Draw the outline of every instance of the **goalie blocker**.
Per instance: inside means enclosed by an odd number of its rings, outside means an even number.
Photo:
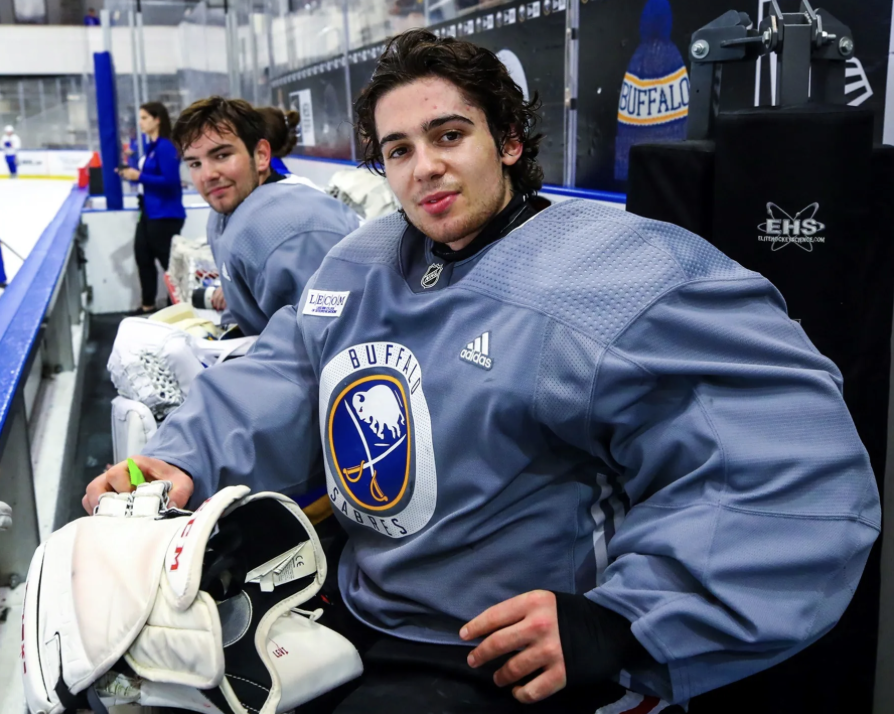
[[[326,560],[315,530],[294,501],[274,493],[249,494],[248,486],[227,487],[209,499],[194,513],[167,507],[169,483],[156,481],[139,486],[134,493],[103,496],[94,516],[78,519],[53,534],[35,553],[29,570],[23,617],[23,674],[27,704],[32,713],[57,714],[83,708],[104,712],[108,706],[128,703],[176,707],[196,711],[270,714],[287,711],[362,674],[359,653],[346,639],[315,621],[320,614],[296,609],[319,591],[326,575]]]

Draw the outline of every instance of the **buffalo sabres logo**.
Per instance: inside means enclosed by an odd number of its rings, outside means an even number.
[[[335,472],[341,477],[343,486],[357,502],[371,510],[383,510],[399,501],[407,488],[412,457],[411,441],[407,437],[409,411],[403,385],[397,378],[386,376],[368,376],[354,381],[347,385],[337,397],[330,411],[329,435]]]
[[[398,343],[381,342],[356,345],[341,352],[326,365],[321,376],[320,409],[329,493],[333,506],[345,516],[386,536],[401,537],[418,531],[427,523],[434,511],[437,488],[428,408],[421,388],[422,378],[420,365],[411,351]]]

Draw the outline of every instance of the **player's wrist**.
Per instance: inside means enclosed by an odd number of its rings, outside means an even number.
[[[636,665],[649,657],[648,653],[633,635],[630,622],[618,613],[601,606],[582,595],[555,592],[559,632],[566,672],[567,687],[572,688],[595,685],[615,677],[622,670]]]

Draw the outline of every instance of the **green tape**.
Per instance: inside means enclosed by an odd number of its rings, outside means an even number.
[[[128,458],[127,463],[130,476],[131,486],[138,486],[147,482],[139,468],[132,458]]]

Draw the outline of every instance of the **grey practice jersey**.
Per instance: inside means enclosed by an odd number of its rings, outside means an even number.
[[[774,286],[684,230],[581,200],[555,204],[452,270],[453,281],[444,288],[431,268],[422,278],[430,288],[408,284],[400,253],[406,225],[396,214],[366,225],[330,251],[298,306],[278,312],[248,357],[208,370],[195,382],[184,405],[169,417],[143,452],[183,468],[195,478],[195,503],[229,483],[300,494],[325,482],[333,508],[350,536],[339,566],[339,584],[348,607],[370,626],[410,639],[458,644],[461,624],[506,598],[539,588],[583,594],[626,617],[654,661],[632,672],[636,684],[677,702],[745,676],[785,658],[829,630],[848,604],[880,525],[880,507],[873,473],[841,396],[841,376],[789,318]]]
[[[223,232],[227,222],[228,216],[217,212],[211,208],[206,226],[206,234],[208,242],[215,260],[215,266],[220,264],[216,251],[217,243],[220,236]]]
[[[291,176],[280,181],[266,184],[254,190],[228,218],[221,217],[214,223],[214,212],[209,220],[209,236],[227,304],[227,313],[247,335],[259,334],[276,311],[283,306],[297,304],[310,276],[316,271],[327,252],[340,240],[359,226],[359,217],[346,205]]]
[[[218,213],[211,208],[206,226],[206,234],[209,246],[215,261],[216,266],[220,265],[216,250],[217,242],[225,227],[228,219],[227,215]],[[237,323],[235,319],[228,309],[224,309],[220,317],[220,324],[224,326]]]

